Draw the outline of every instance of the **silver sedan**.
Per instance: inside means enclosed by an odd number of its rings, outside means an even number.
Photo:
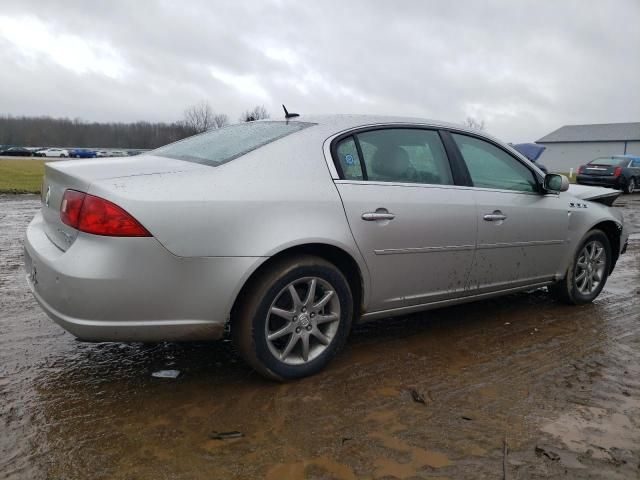
[[[218,339],[229,333],[243,358],[260,373],[277,380],[298,378],[320,371],[344,345],[353,323],[389,317],[546,286],[561,301],[579,305],[596,299],[626,245],[627,235],[620,212],[609,207],[618,192],[594,187],[570,186],[564,176],[544,173],[503,142],[463,127],[428,120],[369,116],[320,116],[246,123],[213,130],[132,158],[67,161],[47,164],[42,196],[43,208],[27,228],[24,258],[29,284],[38,302],[53,320],[80,339],[96,341],[166,341]]]

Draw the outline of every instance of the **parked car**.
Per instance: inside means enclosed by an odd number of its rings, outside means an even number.
[[[100,158],[104,157],[108,157],[110,156],[108,152],[104,150],[99,150],[97,151],[96,152],[96,157]]]
[[[0,156],[13,156],[28,157],[32,156],[32,151],[26,148],[20,147],[9,147],[0,151]]]
[[[79,149],[75,149],[69,150],[69,156],[72,158],[96,158],[96,151],[90,149],[82,148],[77,148]]]
[[[538,167],[544,174],[548,173],[547,167],[542,164],[538,161],[543,152],[547,149],[545,146],[534,143],[524,143],[520,144],[510,144],[513,148],[526,157]]]
[[[44,157],[61,157],[59,158],[69,157],[69,152],[67,149],[53,148],[46,148],[37,151],[37,156]]]
[[[123,150],[113,150],[109,152],[109,156],[112,157],[124,157],[129,156],[129,153],[127,151]]]
[[[593,185],[604,186],[617,189],[622,190],[626,193],[633,193],[640,184],[640,156],[626,155],[612,155],[614,156],[599,157],[591,161],[587,164],[579,167],[577,173],[577,183],[587,185]]]
[[[45,170],[43,207],[26,229],[25,264],[31,290],[50,317],[80,339],[98,341],[172,341],[222,338],[227,330],[243,358],[264,376],[280,380],[304,377],[323,369],[345,343],[353,322],[380,319],[547,286],[554,296],[567,304],[588,304],[599,295],[620,254],[626,250],[628,233],[619,210],[607,207],[620,192],[594,187],[570,186],[566,177],[556,174],[543,175],[530,161],[505,144],[476,130],[434,121],[374,116],[316,116],[284,121],[259,121],[225,126],[123,161],[101,160],[48,163]]]

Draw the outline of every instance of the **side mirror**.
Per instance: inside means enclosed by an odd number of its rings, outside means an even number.
[[[543,187],[545,190],[555,192],[563,192],[568,190],[570,182],[566,176],[559,174],[551,174],[546,174],[544,178]]]

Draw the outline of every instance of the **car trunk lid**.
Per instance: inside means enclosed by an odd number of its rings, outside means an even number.
[[[45,173],[42,186],[42,213],[45,225],[45,231],[50,240],[58,247],[65,252],[73,243],[79,234],[77,230],[63,223],[60,214],[64,192],[69,189],[87,192],[92,183],[100,180],[144,175],[165,174],[208,168],[204,166],[173,159],[145,155],[131,158],[84,160],[75,160],[59,162],[49,162],[45,164]]]
[[[581,173],[581,174],[585,175],[594,176],[613,176],[618,165],[608,165],[590,164],[586,164]]]

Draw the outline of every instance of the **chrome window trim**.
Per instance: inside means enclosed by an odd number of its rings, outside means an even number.
[[[429,186],[474,188],[480,190],[536,195],[544,195],[550,192],[521,192],[505,189],[496,189],[484,187],[478,187],[459,185],[427,184],[419,183],[385,182],[347,180],[341,179],[334,162],[331,152],[331,144],[333,140],[348,133],[355,133],[360,130],[370,128],[382,128],[407,127],[443,130],[453,133],[470,136],[481,139],[499,148],[531,171],[535,178],[542,184],[545,174],[532,162],[519,152],[495,138],[477,131],[438,123],[431,123],[383,122],[366,124],[354,127],[346,128],[331,135],[324,140],[322,148],[326,163],[332,178],[337,183],[364,183],[407,186],[413,186],[420,185]]]
[[[504,189],[493,189],[485,187],[477,187],[461,185],[439,184],[413,183],[394,182],[372,181],[363,181],[339,179],[334,181],[335,184],[373,185],[382,186],[408,187],[421,188],[433,188],[454,189],[496,192],[522,195],[537,196],[551,196],[558,197],[560,193],[554,192],[547,192],[543,193],[539,192],[526,192]]]
[[[341,180],[335,165],[331,152],[331,144],[334,139],[345,134],[352,132],[354,133],[360,130],[370,128],[383,128],[387,127],[391,128],[398,127],[419,128],[423,128],[440,130],[449,128],[444,125],[436,123],[394,122],[379,122],[377,123],[372,123],[359,125],[354,127],[350,127],[337,132],[327,137],[323,143],[323,151],[327,165],[333,179],[336,180]],[[383,182],[387,184],[392,182]]]

